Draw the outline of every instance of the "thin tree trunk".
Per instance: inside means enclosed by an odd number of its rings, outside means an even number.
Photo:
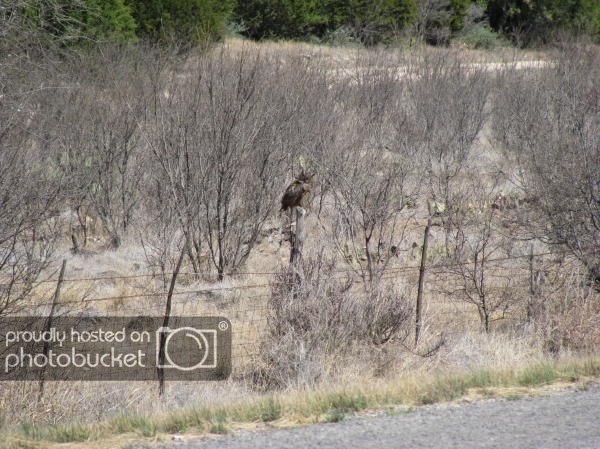
[[[192,248],[191,240],[189,236],[189,232],[187,233],[186,234],[186,252],[190,261],[193,270],[196,275],[199,274],[199,267],[196,258],[193,253]]]

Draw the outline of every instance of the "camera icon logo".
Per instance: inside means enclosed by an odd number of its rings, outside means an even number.
[[[159,327],[156,332],[156,364],[157,368],[173,368],[182,371],[190,371],[198,369],[217,368],[217,330],[198,329],[191,327],[181,327],[174,329],[167,327]],[[161,341],[164,341],[164,359],[162,364],[160,358],[160,349]]]

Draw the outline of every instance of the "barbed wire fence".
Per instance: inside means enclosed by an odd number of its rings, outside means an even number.
[[[182,286],[171,293],[174,298],[173,315],[190,316],[200,315],[211,316],[217,315],[227,317],[232,324],[232,362],[235,370],[241,370],[255,362],[268,331],[271,310],[269,304],[273,287],[282,287],[295,281],[282,281],[278,271],[240,271],[225,274],[228,281],[205,287],[189,288]],[[163,282],[163,277],[174,273],[145,273],[125,275],[67,277],[62,274],[55,278],[51,276],[39,281],[38,285],[48,285],[48,292],[57,286],[62,287],[63,298],[54,297],[49,302],[30,302],[29,309],[34,315],[54,314],[67,316],[80,313],[86,316],[108,314],[121,316],[160,315],[164,310],[164,301],[168,293],[163,289],[152,285],[152,280]],[[492,296],[496,294],[524,298],[525,306],[511,310],[500,310],[494,321],[527,320],[527,297],[538,294],[532,284],[532,261],[560,256],[564,265],[575,264],[576,257],[570,258],[571,250],[562,249],[486,259],[490,270],[486,275],[492,280],[486,293]],[[473,302],[461,296],[465,290],[451,288],[456,279],[456,269],[469,266],[473,262],[432,263],[426,265],[427,279],[424,300],[424,319],[436,319],[440,322],[471,316],[473,323],[477,322],[477,307]],[[380,280],[390,282],[396,281],[407,283],[406,278],[412,276],[408,284],[415,283],[421,265],[392,266],[383,270]],[[94,296],[89,293],[89,284],[113,282],[127,282],[141,281],[141,285],[126,285],[130,289],[138,289],[142,291],[126,294],[113,294]],[[359,285],[362,281],[355,268],[334,269],[332,280],[348,280]],[[178,276],[187,278],[185,283],[189,285],[215,273],[180,272]],[[573,270],[569,275],[574,279],[585,278],[585,271]],[[474,329],[465,327],[444,334],[460,334]],[[600,247],[590,247],[583,251],[597,252]],[[66,295],[70,289],[74,290],[74,300]]]

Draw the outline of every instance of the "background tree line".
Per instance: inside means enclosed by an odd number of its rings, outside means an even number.
[[[62,44],[95,40],[131,41],[141,38],[157,41],[176,41],[184,47],[219,40],[228,32],[255,39],[265,38],[306,40],[331,43],[386,44],[398,39],[418,39],[434,45],[446,45],[455,37],[476,47],[490,47],[500,38],[507,38],[519,46],[548,43],[558,31],[588,35],[595,39],[600,39],[600,3],[595,0],[296,0],[106,0],[47,0],[43,1],[21,0],[6,0],[0,12],[6,21],[32,24],[42,32],[40,39],[44,43],[58,39]],[[4,29],[2,37],[9,37],[13,29]]]

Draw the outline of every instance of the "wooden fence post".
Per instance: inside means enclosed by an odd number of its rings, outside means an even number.
[[[172,302],[172,297],[173,295],[177,277],[181,267],[183,259],[187,251],[187,242],[185,242],[181,252],[174,271],[172,275],[168,292],[162,327],[167,328],[169,324]],[[157,372],[159,383],[159,396],[164,395],[164,370],[162,367],[165,363],[165,351],[166,337],[165,332],[162,332],[160,336]]]
[[[427,253],[430,229],[432,224],[432,219],[430,214],[424,232],[423,242],[419,272],[418,290],[417,295],[416,306],[415,329],[415,348],[418,344],[418,343],[422,326],[422,299],[426,266]]]
[[[292,211],[292,216],[295,215],[295,231],[291,235],[290,266],[294,274],[294,283],[297,288],[304,282],[304,276],[302,264],[303,258],[303,248],[306,235],[305,220],[306,211],[303,207],[297,206]]]
[[[44,332],[50,332],[51,327],[54,314],[59,302],[60,298],[60,293],[66,267],[66,259],[63,259],[54,295],[50,311],[44,327]],[[40,375],[39,387],[38,402],[42,399],[44,391],[45,375],[45,370],[42,368]],[[43,353],[46,358],[48,356],[49,348],[49,343],[46,341],[44,341],[43,349]]]

